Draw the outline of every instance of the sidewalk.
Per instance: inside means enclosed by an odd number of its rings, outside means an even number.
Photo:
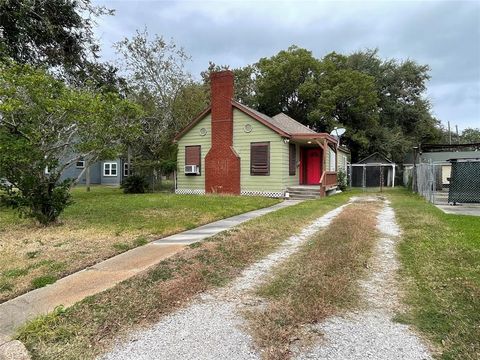
[[[34,290],[4,303],[0,305],[0,335],[11,336],[16,328],[28,320],[40,315],[50,312],[60,305],[67,307],[72,305],[88,296],[101,292],[141,272],[180,251],[189,244],[200,241],[252,219],[283,208],[297,204],[302,201],[288,200],[270,207],[256,210],[214,222],[203,226],[151,242],[146,245],[128,251],[61,279],[55,283],[39,289]]]

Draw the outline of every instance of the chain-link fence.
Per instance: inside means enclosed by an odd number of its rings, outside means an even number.
[[[417,192],[424,197],[430,202],[436,204],[451,204],[455,205],[458,203],[480,203],[480,160],[476,159],[458,159],[445,162],[433,162],[417,164],[413,170],[413,190]]]

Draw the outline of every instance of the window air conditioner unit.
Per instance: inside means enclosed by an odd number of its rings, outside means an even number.
[[[184,171],[186,175],[198,175],[199,173],[199,167],[196,165],[185,165]]]

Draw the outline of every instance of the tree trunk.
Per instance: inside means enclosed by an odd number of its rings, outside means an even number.
[[[89,192],[90,192],[90,185],[91,181],[90,174],[90,164],[87,160],[85,163],[86,169],[86,191]]]
[[[131,148],[132,147],[128,146],[127,153],[127,174],[129,177],[132,173],[131,162]]]

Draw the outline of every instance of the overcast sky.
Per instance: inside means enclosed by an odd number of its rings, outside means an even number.
[[[433,105],[433,113],[445,124],[450,121],[453,131],[456,124],[461,130],[467,127],[480,127],[480,1],[377,1],[373,2],[315,1],[132,1],[121,0],[111,1],[93,0],[116,10],[116,16],[101,18],[96,31],[101,43],[105,61],[116,58],[111,45],[125,37],[131,37],[137,29],[147,28],[150,34],[156,33],[166,38],[173,38],[177,45],[183,46],[192,59],[189,65],[190,72],[198,79],[201,70],[207,69],[209,60],[234,68],[255,62],[262,57],[269,57],[293,44],[309,49],[319,58],[332,51],[348,54],[357,50],[378,47],[383,58],[413,59],[422,64],[431,65],[431,76],[427,94]]]

